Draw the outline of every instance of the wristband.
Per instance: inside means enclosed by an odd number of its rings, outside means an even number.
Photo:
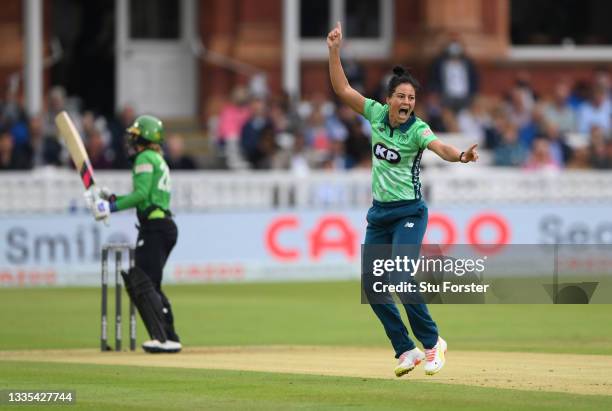
[[[463,157],[465,153],[466,152],[461,152],[459,158],[459,162],[464,163],[463,158]]]

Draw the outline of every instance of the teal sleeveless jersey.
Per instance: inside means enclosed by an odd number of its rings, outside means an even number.
[[[373,198],[378,201],[383,202],[422,199],[421,186],[419,177],[421,157],[428,144],[437,139],[427,124],[413,114],[409,118],[406,122],[394,129],[389,125],[389,107],[370,99],[366,99],[364,110],[364,116],[369,122],[371,126],[372,142],[372,186]]]

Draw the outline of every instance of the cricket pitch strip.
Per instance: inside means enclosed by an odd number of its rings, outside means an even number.
[[[147,354],[143,352],[102,352],[92,349],[56,350],[0,351],[0,361],[21,361],[162,367],[235,370],[388,379],[395,379],[399,383],[410,383],[410,380],[521,390],[558,392],[580,394],[612,396],[612,356],[507,352],[480,352],[448,350],[446,367],[436,376],[425,376],[421,365],[408,375],[398,379],[392,374],[396,362],[389,349],[360,347],[286,346],[249,346],[245,347],[188,347],[179,354]]]

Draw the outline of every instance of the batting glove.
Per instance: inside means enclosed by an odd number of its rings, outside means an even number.
[[[101,198],[98,198],[95,202],[93,207],[92,212],[96,221],[100,221],[105,220],[109,217],[111,212],[110,205],[108,201]]]
[[[84,194],[84,198],[86,205],[89,209],[93,209],[94,206],[97,198],[98,198],[97,194],[93,187],[91,187],[91,188],[85,191]]]
[[[110,189],[107,187],[102,187],[99,192],[99,197],[110,202],[114,202],[116,199],[116,195],[112,193]]]

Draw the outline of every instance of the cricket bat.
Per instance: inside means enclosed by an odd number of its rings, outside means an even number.
[[[55,117],[55,122],[61,136],[65,142],[76,169],[79,174],[86,189],[89,189],[95,185],[93,169],[81,138],[74,124],[66,111],[62,111]]]

